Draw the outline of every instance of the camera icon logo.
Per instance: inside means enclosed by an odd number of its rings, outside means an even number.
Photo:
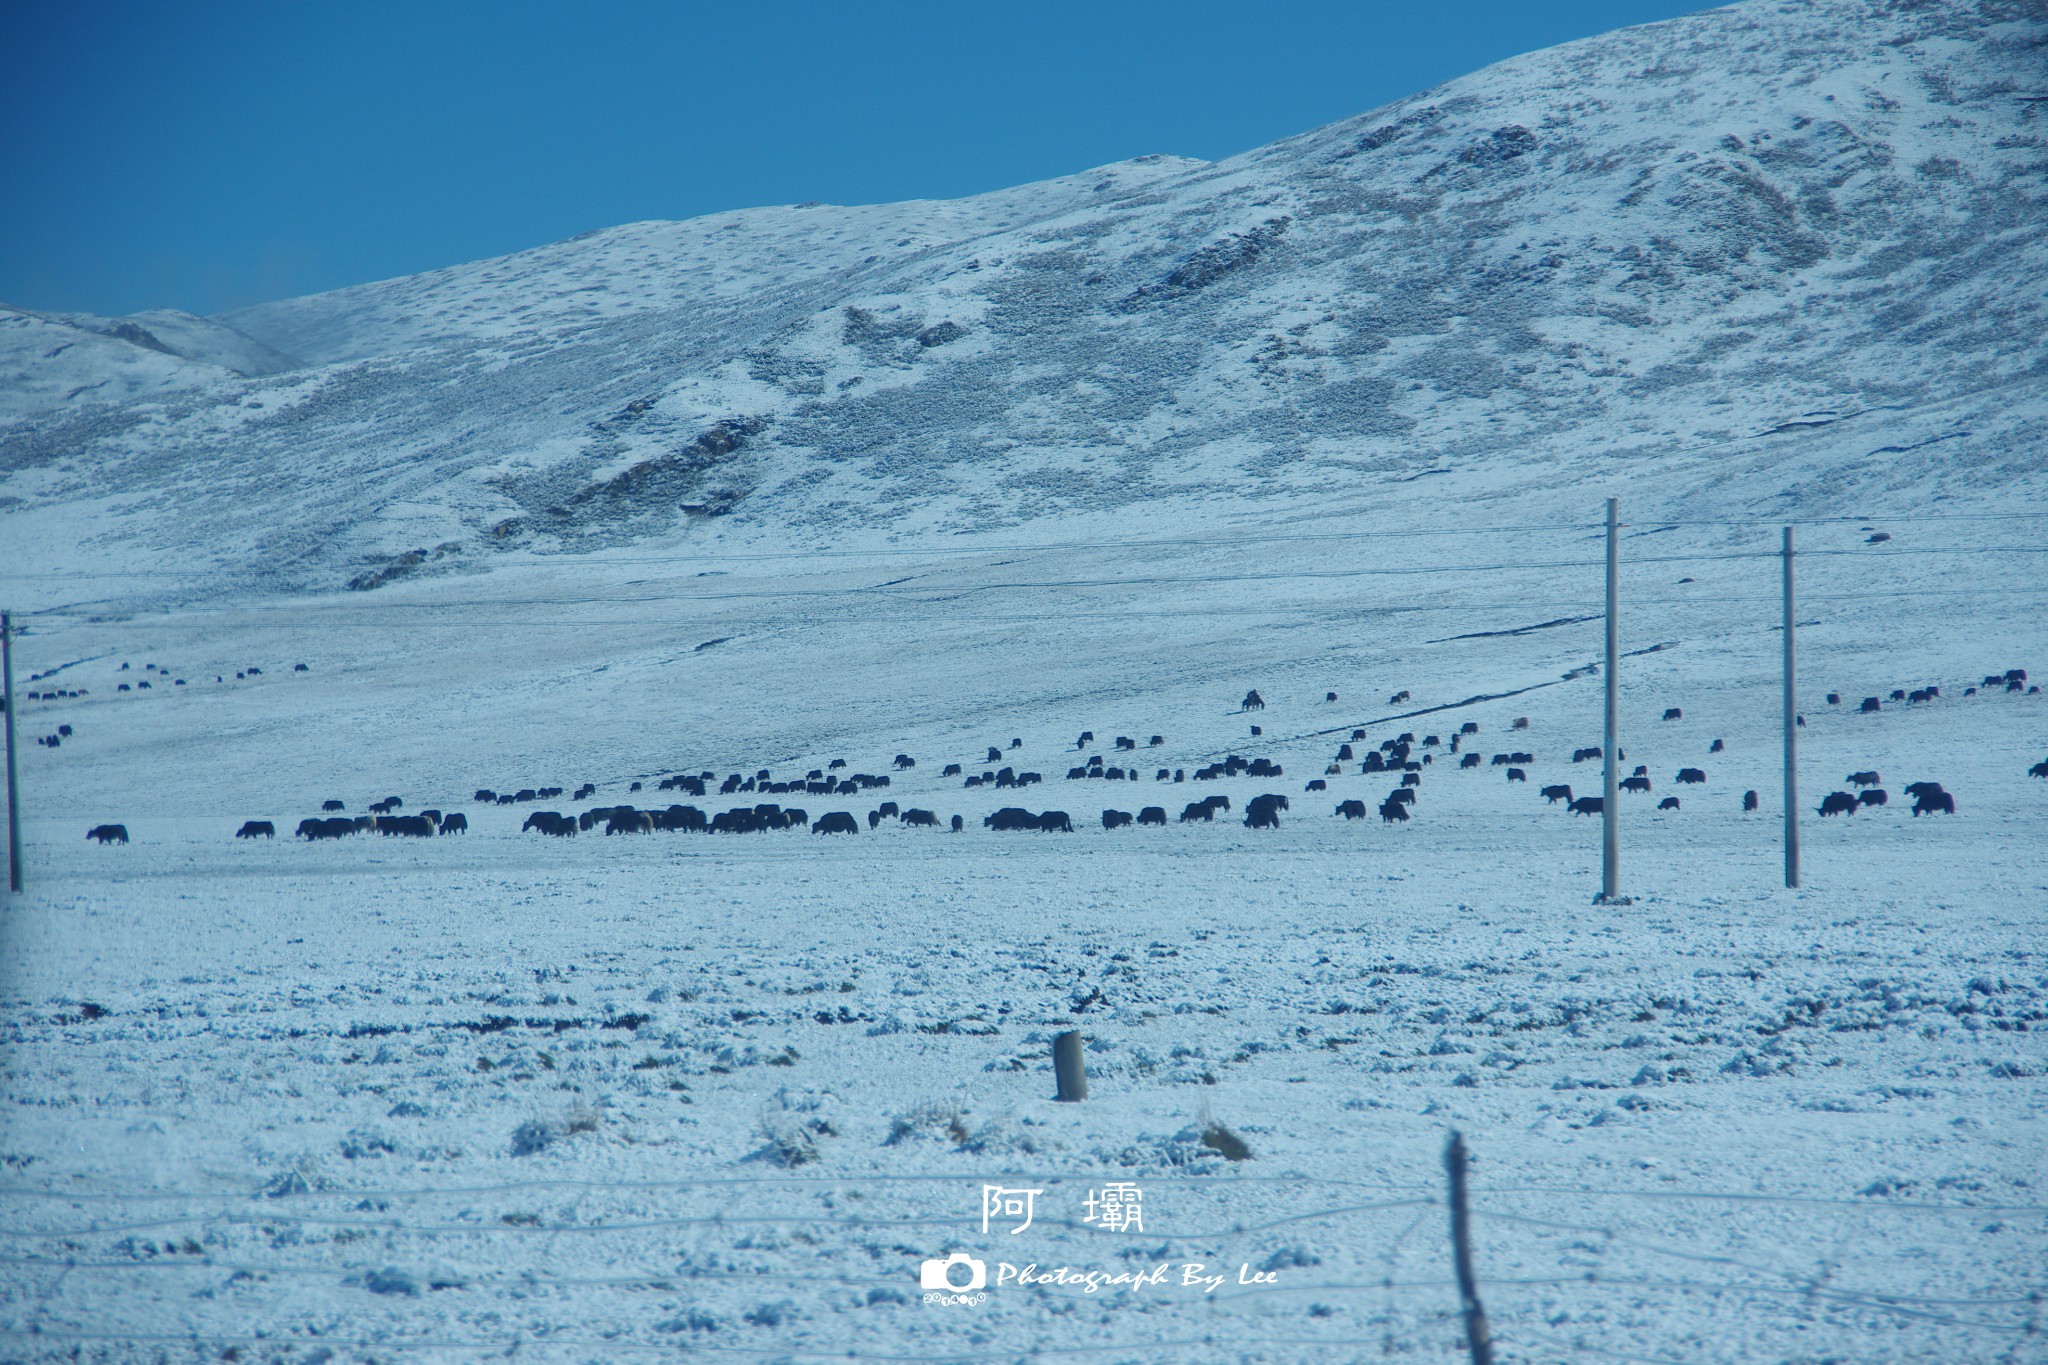
[[[986,1267],[984,1262],[957,1250],[943,1259],[935,1258],[923,1260],[920,1269],[920,1285],[924,1290],[956,1293],[968,1293],[981,1290],[986,1282]],[[966,1267],[967,1279],[965,1283],[956,1283],[952,1277],[955,1265]]]

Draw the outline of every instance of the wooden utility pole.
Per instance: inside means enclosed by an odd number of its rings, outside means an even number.
[[[1794,534],[1792,525],[1783,526],[1782,569],[1783,583],[1783,728],[1785,852],[1785,886],[1798,889],[1801,880],[1797,778],[1797,766],[1794,592]]]
[[[1466,1180],[1468,1157],[1460,1132],[1452,1131],[1446,1153],[1451,1211],[1451,1229],[1456,1274],[1465,1322],[1467,1340],[1473,1365],[1491,1365],[1493,1358],[1486,1315],[1477,1293],[1470,1243]]]
[[[1618,826],[1619,757],[1618,744],[1618,498],[1608,498],[1606,513],[1606,598],[1604,755],[1603,774],[1603,886],[1601,898],[1605,903],[1619,900],[1620,848]]]
[[[12,681],[11,632],[11,613],[0,612],[0,695],[4,695],[4,730],[8,832],[9,887],[12,893],[20,893],[24,890],[16,760],[15,723],[18,700]]]

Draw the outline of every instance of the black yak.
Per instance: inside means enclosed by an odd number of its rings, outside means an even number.
[[[1114,747],[1118,750],[1127,750],[1134,751],[1137,746],[1135,739],[1127,736],[1118,736],[1114,741]]]
[[[1400,785],[1404,788],[1414,788],[1420,786],[1420,774],[1415,772],[1407,772],[1402,775]]]
[[[1543,787],[1539,792],[1551,805],[1560,800],[1569,803],[1572,799],[1572,792],[1570,786],[1565,784],[1558,784]]]
[[[1113,830],[1131,824],[1133,818],[1130,812],[1109,809],[1104,809],[1101,816],[1102,827],[1106,830]]]
[[[811,833],[816,834],[837,834],[841,833],[854,834],[858,832],[858,825],[855,819],[850,813],[842,811],[827,812],[811,825]]]
[[[1875,696],[1864,698],[1859,707],[1860,713],[1875,713],[1881,711],[1881,699]]]
[[[124,824],[103,824],[90,829],[86,837],[90,840],[95,840],[103,845],[113,843],[127,844],[130,838]]]
[[[1461,759],[1460,768],[1472,768],[1480,766],[1483,757],[1476,753],[1464,755]]]
[[[984,827],[998,831],[1038,829],[1038,818],[1030,812],[1021,808],[1005,807],[983,818]]]
[[[1405,821],[1410,818],[1405,805],[1390,799],[1379,806],[1379,813],[1384,823],[1393,823],[1399,821]]]
[[[1953,796],[1943,791],[1922,793],[1916,800],[1912,812],[1915,817],[1923,813],[1941,812],[1953,815],[1956,811]]]
[[[1181,814],[1179,822],[1184,823],[1197,820],[1209,821],[1213,819],[1214,809],[1205,802],[1188,803]]]
[[[1416,788],[1404,787],[1395,790],[1388,795],[1387,800],[1393,803],[1407,805],[1416,803],[1417,797]]]
[[[1253,798],[1248,804],[1244,824],[1249,828],[1279,828],[1278,812],[1290,808],[1287,796],[1276,794],[1262,794]]]
[[[1527,782],[1527,775],[1524,769],[1517,767],[1510,767],[1506,773],[1506,781],[1511,782]]]
[[[1576,815],[1603,814],[1604,810],[1604,797],[1589,797],[1574,798],[1569,804],[1569,811]]]
[[[1676,811],[1680,809],[1680,799],[1672,795],[1661,800],[1656,808],[1660,811]]]
[[[1819,813],[1822,817],[1854,813],[1858,807],[1858,800],[1852,793],[1838,791],[1830,794],[1825,798],[1819,809]]]
[[[1361,800],[1351,799],[1339,803],[1333,813],[1349,820],[1361,819],[1365,818],[1366,810],[1365,804]]]
[[[1314,779],[1307,783],[1305,787],[1305,791],[1327,791],[1327,783],[1322,779]]]
[[[1619,785],[1621,790],[1639,794],[1648,793],[1651,789],[1650,779],[1646,776],[1632,776],[1621,781]]]
[[[1715,738],[1710,745],[1710,754],[1723,752],[1725,747],[1723,740],[1719,738]]]
[[[1389,705],[1405,703],[1411,699],[1411,693],[1407,690],[1402,690],[1390,696]]]
[[[893,766],[899,770],[905,770],[915,767],[915,760],[907,754],[899,753],[893,760]]]
[[[1859,792],[1858,797],[1860,804],[1864,806],[1884,806],[1888,804],[1888,793],[1880,787]]]
[[[1662,719],[1666,721],[1678,720],[1682,718],[1682,712],[1681,708],[1675,707],[1670,707],[1664,711]]]
[[[456,812],[445,816],[440,824],[440,830],[442,834],[453,834],[466,832],[469,827],[464,813]]]
[[[903,812],[899,822],[908,827],[937,827],[939,821],[935,814],[929,810],[920,808],[911,808]]]
[[[1148,825],[1154,825],[1163,826],[1167,824],[1167,815],[1164,807],[1154,806],[1148,806],[1141,809],[1137,816],[1137,824],[1141,826]]]
[[[2028,768],[2028,776],[2038,778],[2048,778],[2048,760],[2044,760]]]
[[[1703,770],[1696,768],[1684,768],[1677,773],[1676,781],[1680,784],[1703,784],[1708,780]]]
[[[243,823],[236,834],[236,838],[273,838],[275,834],[274,824],[270,821],[249,820]]]
[[[1743,798],[1743,809],[1745,813],[1753,812],[1759,809],[1759,793],[1752,789],[1745,791]]]
[[[1247,693],[1241,706],[1241,710],[1247,711],[1264,709],[1265,704],[1259,693],[1254,689]]]
[[[1853,786],[1862,787],[1878,786],[1881,781],[1880,773],[1874,771],[1862,771],[1849,774],[1845,780]]]
[[[1038,828],[1047,832],[1074,832],[1069,815],[1065,811],[1047,810],[1038,817]]]
[[[330,799],[322,802],[322,810],[328,812],[337,812],[345,809],[345,803],[337,799]]]

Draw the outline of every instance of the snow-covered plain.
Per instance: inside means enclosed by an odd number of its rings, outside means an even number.
[[[2048,889],[2048,699],[1983,677],[2045,668],[2042,324],[2041,21],[2021,6],[1746,5],[1518,59],[1408,102],[1214,166],[1160,158],[953,205],[794,208],[626,228],[508,258],[202,321],[158,315],[147,365],[91,359],[117,324],[20,316],[92,336],[51,356],[16,347],[0,444],[0,587],[22,613],[15,672],[20,710],[28,891],[4,912],[0,1359],[314,1360],[471,1358],[1236,1361],[1462,1360],[1443,1200],[1447,1133],[1474,1150],[1475,1257],[1503,1360],[2042,1360]],[[1623,499],[1623,746],[1654,783],[1623,806],[1625,906],[1598,905],[1599,827],[1537,794],[1553,782],[1596,793],[1600,716],[1601,498]],[[679,800],[709,812],[765,801],[856,815],[857,835],[522,834],[530,811]],[[1776,524],[1800,520],[1805,889],[1781,887]],[[1170,1275],[1149,1288],[1000,1285],[976,1307],[923,1303],[918,1264],[958,1247],[990,1263]],[[298,819],[387,797],[469,816],[462,837],[291,840]],[[657,793],[673,772],[803,774],[836,758],[893,784],[855,797]],[[1405,825],[1332,814],[1395,786],[1356,759],[1406,731],[1441,737]],[[1044,1190],[1028,1231],[981,1230],[985,1181]],[[1052,1103],[1051,1036],[1086,1034],[1091,1098]],[[1118,1179],[1143,1189],[1141,1232],[1083,1224],[1087,1195]],[[1880,771],[1891,804],[1823,822],[1812,810],[1856,770]],[[1006,804],[1071,812],[1075,833],[993,833],[981,819]],[[1530,752],[1525,785],[1443,753],[1466,721],[1477,753]],[[965,820],[961,833],[865,821],[884,798]],[[963,788],[945,764],[1042,771],[1023,792]],[[480,806],[472,792],[589,783],[589,799]],[[121,404],[63,395],[99,374],[117,392],[147,370],[161,392]],[[1278,761],[1282,777],[1192,778],[1228,752]],[[1939,780],[1959,809],[1915,818],[1902,787]],[[1240,822],[1259,792],[1290,796],[1277,831]],[[1151,805],[1175,822],[1106,832],[1099,814]],[[1859,714],[1861,698],[1933,685],[1938,698]],[[1139,781],[1067,780],[1095,752]],[[1215,824],[1176,819],[1212,791],[1232,800]]]

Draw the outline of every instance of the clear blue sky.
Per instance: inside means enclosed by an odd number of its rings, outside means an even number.
[[[1214,159],[1354,114],[1519,52],[1704,7],[1688,0],[1487,0],[1412,2],[953,0],[947,3],[584,0],[459,2],[371,0],[0,0],[0,303],[113,314],[166,305],[203,313],[495,255],[618,223],[806,200],[849,203],[974,194],[1155,151]]]

